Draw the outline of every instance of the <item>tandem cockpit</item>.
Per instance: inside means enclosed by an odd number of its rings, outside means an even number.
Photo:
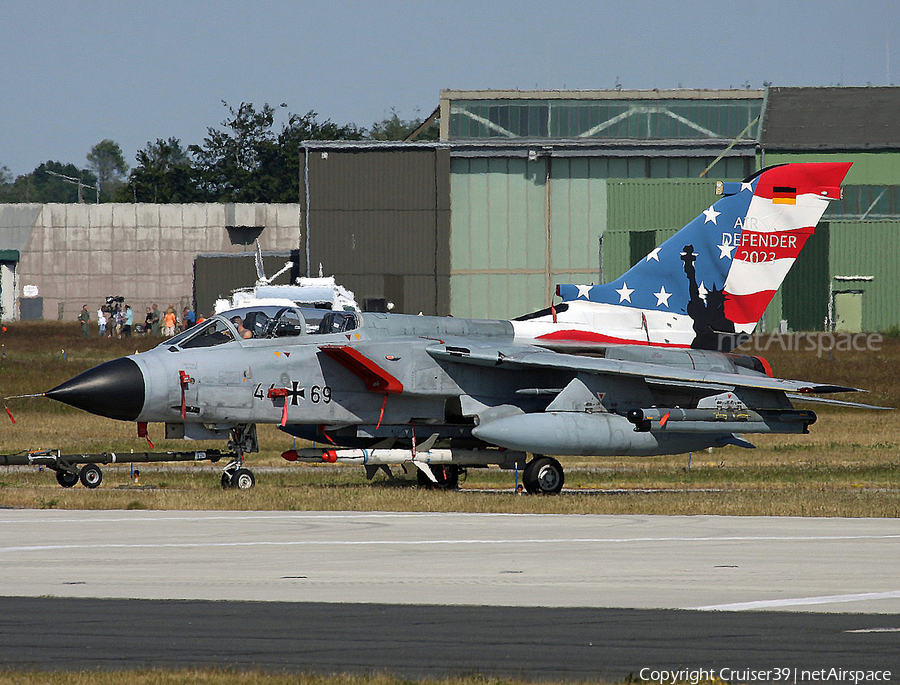
[[[257,306],[234,309],[222,312],[200,323],[163,343],[169,349],[190,349],[216,346],[238,340],[244,341],[300,338],[304,336],[346,332],[357,329],[361,324],[358,314],[354,312],[279,306]]]

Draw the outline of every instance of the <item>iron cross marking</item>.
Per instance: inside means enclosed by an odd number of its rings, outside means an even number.
[[[299,404],[299,399],[305,399],[305,389],[299,387],[299,383],[296,381],[291,381],[291,389],[287,389],[286,398],[290,398],[290,403],[293,407]]]

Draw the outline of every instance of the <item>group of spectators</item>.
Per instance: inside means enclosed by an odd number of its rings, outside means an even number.
[[[185,307],[180,318],[176,313],[175,307],[171,304],[165,311],[161,311],[156,303],[146,309],[146,314],[143,323],[135,324],[133,311],[130,305],[124,303],[123,298],[107,298],[107,302],[97,309],[97,319],[100,337],[129,337],[133,334],[160,337],[170,337],[193,326],[198,322],[196,314],[192,309]],[[77,319],[81,323],[82,337],[89,337],[91,319],[87,304],[85,303]]]

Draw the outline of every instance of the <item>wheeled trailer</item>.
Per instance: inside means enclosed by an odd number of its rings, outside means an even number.
[[[255,475],[243,465],[243,461],[237,452],[223,452],[219,450],[208,450],[153,452],[106,452],[94,454],[63,454],[58,450],[36,450],[7,455],[0,455],[0,466],[24,465],[29,466],[44,466],[55,471],[57,482],[64,488],[74,487],[79,481],[86,487],[92,489],[96,488],[101,484],[103,476],[100,465],[120,463],[151,463],[208,461],[214,463],[224,459],[229,460],[223,471],[221,482],[223,488],[251,489],[255,484]]]

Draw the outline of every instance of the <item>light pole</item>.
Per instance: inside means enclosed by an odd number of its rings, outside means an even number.
[[[60,178],[67,182],[74,184],[78,186],[78,203],[83,203],[82,190],[83,187],[96,190],[97,195],[97,204],[100,204],[100,196],[99,181],[97,186],[94,186],[86,184],[79,178],[70,177],[44,168],[44,172]]]

